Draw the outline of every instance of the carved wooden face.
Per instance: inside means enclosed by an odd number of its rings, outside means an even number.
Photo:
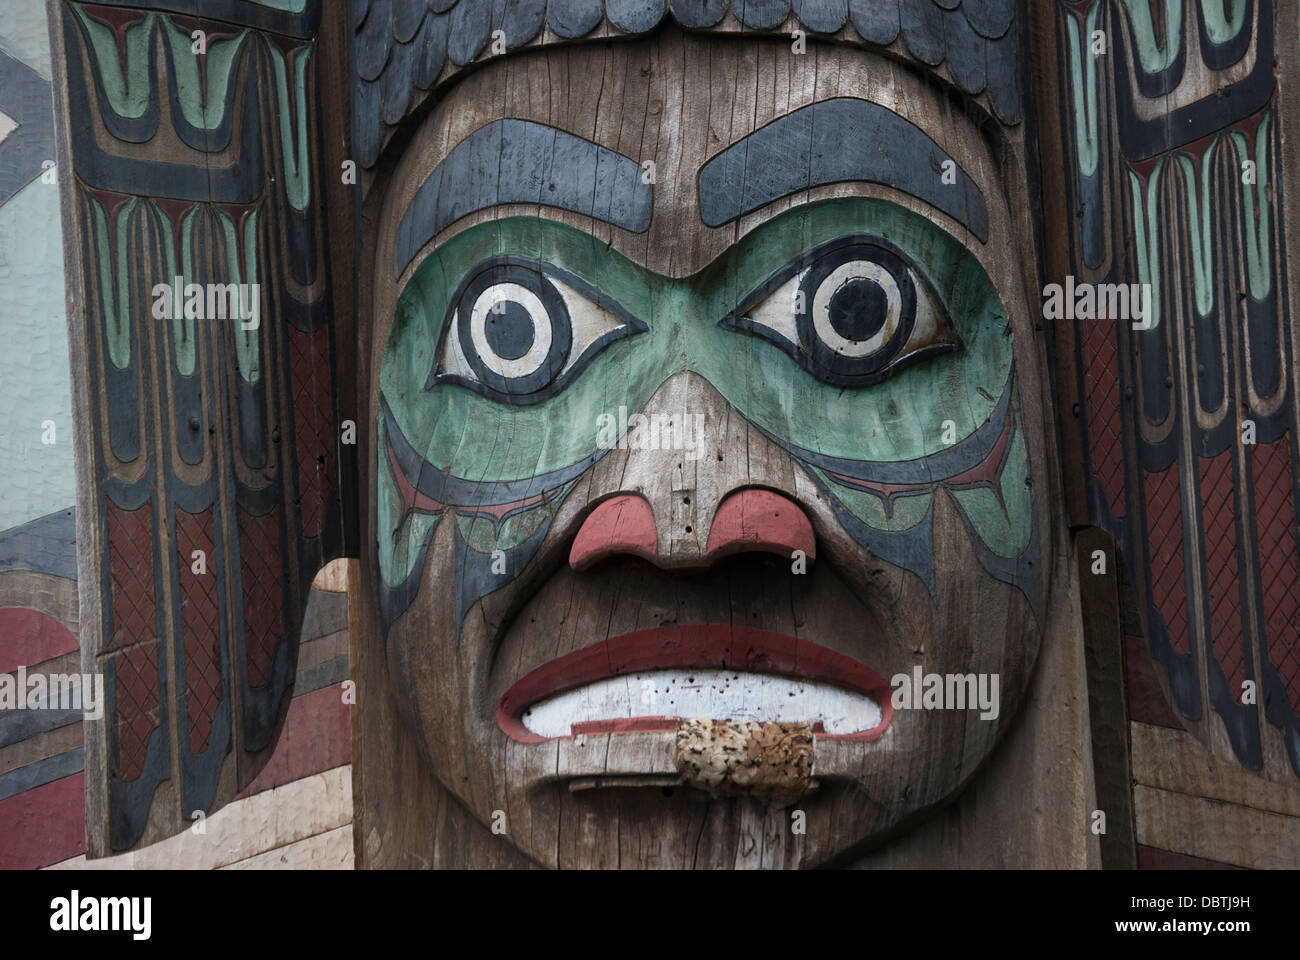
[[[701,832],[751,823],[775,865],[823,864],[881,838],[955,794],[987,757],[1016,714],[1040,646],[1053,538],[1046,478],[1045,382],[1024,293],[1035,286],[1032,238],[1025,236],[1023,158],[1014,146],[996,154],[973,120],[912,71],[862,50],[711,38],[669,32],[649,41],[508,55],[459,82],[428,117],[395,170],[377,240],[373,411],[374,525],[388,663],[432,771],[476,816],[541,864],[610,864],[629,828],[665,852],[692,848]],[[977,687],[948,681],[941,701],[915,690],[914,709],[895,708],[893,679],[975,675]],[[997,692],[996,704],[955,704],[956,690]]]

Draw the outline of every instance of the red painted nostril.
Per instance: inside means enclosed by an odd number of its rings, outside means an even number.
[[[582,570],[607,557],[617,554],[628,554],[654,561],[658,552],[658,541],[652,508],[644,498],[636,495],[621,495],[602,502],[588,516],[578,531],[570,551],[570,565],[576,570]]]
[[[795,503],[782,495],[768,490],[750,489],[731,494],[718,508],[710,533],[707,552],[710,559],[741,552],[770,552],[788,557],[796,550],[801,550],[809,560],[815,557],[815,536],[807,516]]]

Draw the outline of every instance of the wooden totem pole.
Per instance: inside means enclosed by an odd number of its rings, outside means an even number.
[[[1231,761],[1280,782],[1300,774],[1294,364],[1281,169],[1291,117],[1273,37],[1295,54],[1296,12],[1261,0],[716,0],[54,0],[63,165],[77,181],[63,200],[80,435],[78,525],[84,662],[107,677],[108,713],[87,732],[87,823],[92,856],[152,843],[235,797],[267,761],[288,705],[306,586],[328,558],[359,557],[353,621],[354,834],[358,866],[539,867],[1100,866],[1134,862],[1127,726],[1133,703],[1174,718]],[[1131,319],[1073,297],[1103,285],[1138,285]],[[1068,291],[1069,312],[1052,315],[1051,287]]]

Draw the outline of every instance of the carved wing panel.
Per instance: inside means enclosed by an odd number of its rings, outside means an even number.
[[[1284,114],[1273,45],[1284,37],[1274,0],[1241,3],[1057,0],[1054,30],[1062,51],[1058,80],[1067,170],[1068,268],[1078,283],[1148,284],[1152,297],[1146,321],[1074,319],[1061,342],[1074,348],[1062,362],[1064,384],[1063,431],[1080,430],[1086,475],[1074,490],[1091,521],[1115,536],[1132,580],[1145,644],[1167,682],[1169,698],[1187,725],[1218,751],[1274,779],[1300,775],[1300,570],[1297,558],[1295,323],[1290,311],[1282,155]]]
[[[82,577],[98,600],[83,612],[83,660],[106,675],[107,713],[87,726],[87,824],[91,855],[125,850],[182,830],[196,811],[211,812],[248,784],[269,758],[293,687],[297,635],[313,574],[344,545],[334,369],[342,342],[334,321],[320,170],[319,2],[254,3],[231,0],[160,0],[154,3],[63,3],[55,43],[61,50],[66,175],[74,179],[64,211],[80,255],[68,259],[80,458],[79,525]]]

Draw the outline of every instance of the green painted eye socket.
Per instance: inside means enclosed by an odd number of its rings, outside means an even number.
[[[543,401],[563,389],[610,343],[646,329],[645,324],[576,276],[540,259],[499,255],[474,265],[451,298],[434,364],[424,389],[443,383],[457,383],[497,401],[525,405]]]
[[[665,277],[640,266],[587,232],[538,217],[512,217],[477,225],[449,239],[418,265],[399,293],[380,371],[380,389],[403,433],[435,469],[472,482],[510,482],[570,467],[600,451],[599,415],[641,410],[668,377],[686,369],[706,379],[740,414],[769,435],[831,457],[886,464],[925,458],[963,440],[988,420],[1006,389],[1014,357],[1007,311],[975,253],[920,215],[878,198],[836,198],[792,209],[760,225],[706,267],[687,277]],[[849,389],[823,380],[797,357],[798,330],[788,333],[789,349],[760,334],[741,335],[718,322],[729,315],[762,321],[760,290],[794,280],[813,265],[812,256],[830,249],[853,249],[870,243],[873,261],[914,283],[918,315],[909,337],[876,372],[883,380],[866,389]],[[458,323],[473,313],[467,286],[496,263],[529,268],[528,284],[567,285],[572,347],[553,380],[527,394],[515,385],[487,384],[469,361]],[[611,315],[617,331],[604,343],[576,321],[582,298]],[[482,336],[506,360],[528,341],[518,330],[489,334],[485,315]],[[922,343],[920,310],[933,299],[937,340]],[[839,317],[840,330],[861,336],[850,317]],[[903,262],[883,264],[883,249]]]
[[[755,336],[776,345],[821,382],[842,387],[866,387],[883,381],[898,371],[925,358],[962,349],[962,342],[940,299],[923,275],[900,250],[880,237],[857,235],[835,240],[807,252],[783,266],[719,324],[722,328]]]

